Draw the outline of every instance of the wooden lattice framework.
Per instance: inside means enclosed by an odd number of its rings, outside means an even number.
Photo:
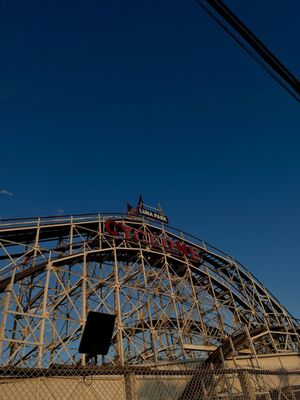
[[[116,314],[116,326],[110,350],[104,361],[108,365],[155,364],[165,361],[193,360],[197,358],[216,359],[235,354],[249,354],[253,355],[299,351],[299,324],[253,275],[232,258],[206,243],[177,230],[143,218],[118,214],[112,215],[98,214],[64,217],[55,217],[31,220],[5,221],[0,224],[0,355],[1,365],[38,367],[61,363],[72,364],[85,363],[84,357],[78,354],[78,345],[88,310]]]

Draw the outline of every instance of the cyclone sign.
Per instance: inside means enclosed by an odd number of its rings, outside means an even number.
[[[118,222],[114,220],[107,220],[105,223],[105,231],[114,238],[123,239],[127,241],[133,241],[141,245],[149,247],[154,250],[163,250],[175,255],[184,256],[194,261],[200,261],[199,249],[193,246],[188,245],[177,240],[157,236],[152,233],[148,232],[129,226],[122,222]]]

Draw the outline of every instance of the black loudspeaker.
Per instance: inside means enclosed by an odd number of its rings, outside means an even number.
[[[94,356],[99,355],[106,355],[108,352],[110,346],[114,328],[115,320],[115,315],[108,314],[90,311],[88,314],[86,322],[79,347],[79,353],[86,354]]]

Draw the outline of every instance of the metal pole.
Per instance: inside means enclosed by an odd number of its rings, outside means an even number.
[[[87,308],[86,301],[87,300],[86,293],[86,285],[87,271],[86,258],[85,243],[84,245],[84,249],[83,264],[82,283],[82,320],[81,322],[82,330],[86,320],[86,306]],[[85,354],[82,354],[82,365],[85,365],[86,363],[86,358]]]
[[[123,345],[122,338],[123,340],[122,329],[123,331],[122,322],[121,310],[120,299],[120,288],[119,279],[118,264],[116,246],[114,240],[113,254],[114,252],[114,293],[115,311],[117,316],[116,321],[117,319],[117,344],[118,358],[121,365],[124,365],[124,360]]]
[[[50,277],[51,267],[50,260],[51,256],[51,252],[50,250],[49,257],[49,258],[46,271],[46,277],[44,291],[42,310],[42,317],[41,322],[40,335],[38,349],[38,367],[40,368],[42,367],[42,363],[44,346],[44,341],[45,323],[47,316],[47,306],[48,292]]]

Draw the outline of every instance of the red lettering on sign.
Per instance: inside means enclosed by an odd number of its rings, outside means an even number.
[[[162,244],[163,248],[167,251],[173,252],[174,250],[174,245],[173,241],[172,241],[169,239],[162,238]]]
[[[184,256],[188,256],[189,252],[188,253],[188,249],[186,245],[177,241],[176,243],[177,251],[181,254],[186,255]]]
[[[132,230],[132,228],[124,224],[120,224],[120,226],[124,233],[124,236],[125,240],[130,240],[131,236],[130,238],[130,233]]]
[[[147,236],[145,232],[141,230],[135,229],[134,233],[134,237],[137,242],[146,241],[147,241]],[[141,234],[144,238],[143,240],[140,236]]]
[[[152,234],[150,232],[148,235],[150,245],[152,246],[150,247],[161,248],[161,243],[160,243],[158,238]]]
[[[199,261],[200,257],[198,249],[195,247],[186,245],[186,244],[167,238],[161,238],[151,233],[147,233],[140,229],[136,229],[127,225],[123,223],[119,223],[113,220],[106,220],[105,223],[105,230],[111,235],[115,237],[119,236],[122,231],[125,240],[133,240],[139,243],[148,243],[152,248],[161,249],[163,248],[166,251],[170,253],[177,254],[188,257],[195,261]]]
[[[190,247],[189,250],[191,258],[196,261],[199,261],[200,259],[198,251],[198,249],[194,247]]]
[[[105,228],[108,233],[114,236],[117,236],[118,234],[118,232],[114,229],[113,231],[113,227],[117,227],[118,225],[115,221],[111,220],[107,220],[106,222],[105,220]]]

